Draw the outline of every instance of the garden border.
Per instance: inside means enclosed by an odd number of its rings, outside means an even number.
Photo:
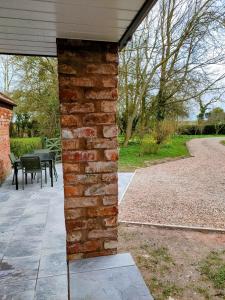
[[[154,223],[150,223],[142,222],[144,223],[139,222],[129,221],[119,221],[119,224],[139,226],[149,227],[153,227],[158,228],[172,230],[176,230],[193,231],[206,233],[204,232],[213,233],[211,232],[218,233],[224,234],[225,233],[225,229],[219,228],[202,227],[188,226],[178,225],[160,224]]]

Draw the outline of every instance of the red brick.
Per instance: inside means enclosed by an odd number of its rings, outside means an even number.
[[[4,181],[4,179],[8,176],[11,171],[11,164],[9,159],[10,147],[9,131],[9,127],[12,116],[12,110],[6,108],[0,107],[0,183]]]
[[[117,163],[115,162],[105,162],[99,161],[97,162],[89,162],[86,167],[85,170],[86,173],[101,173],[116,172],[117,170]]]
[[[91,217],[97,217],[101,216],[99,217],[106,216],[112,216],[117,215],[118,210],[117,206],[101,206],[103,207],[98,207],[88,208],[88,216]]]
[[[109,63],[107,64],[88,64],[86,68],[86,72],[89,73],[99,74],[104,75],[117,75],[118,73],[118,68],[116,64]]]
[[[118,189],[117,184],[108,184],[101,183],[90,186],[86,189],[84,193],[86,196],[99,195],[114,195],[118,193]]]
[[[117,217],[115,216],[112,217],[104,218],[103,222],[106,227],[113,227],[117,226]]]
[[[118,64],[119,62],[119,58],[118,53],[106,53],[106,61],[109,62],[114,62]]]
[[[99,174],[76,174],[66,173],[68,174],[64,174],[64,180],[69,183],[86,184],[93,184],[98,183],[101,179],[101,175]]]
[[[107,195],[109,196],[104,196],[103,199],[103,204],[106,205],[113,205],[118,203],[118,196]]]
[[[77,196],[81,196],[83,195],[84,187],[82,185],[79,185],[75,186],[64,186],[64,194],[66,198],[71,197]]]
[[[91,240],[93,241],[89,241],[82,243],[75,243],[73,247],[72,245],[72,251],[74,248],[74,252],[77,253],[81,253],[97,251],[102,249],[102,242],[98,240]]]
[[[82,229],[82,230],[87,229],[87,220],[82,218],[83,219],[67,220],[66,221],[66,229],[67,233],[72,233],[70,232],[76,231]],[[65,199],[65,204],[67,200],[68,199]]]
[[[77,161],[96,161],[97,157],[97,151],[95,150],[90,150],[88,151],[64,151],[62,155],[62,158],[63,162],[67,162],[72,161],[70,162]]]
[[[116,139],[97,138],[96,138],[92,138],[87,140],[87,149],[113,149],[117,147],[118,145],[118,143]]]
[[[108,228],[110,229],[100,230],[93,230],[89,232],[88,237],[89,239],[106,238],[115,239],[116,241],[117,237],[117,230],[113,228],[114,229]]]
[[[118,159],[118,151],[117,149],[113,149],[111,150],[105,150],[104,153],[106,160],[111,161],[117,161]]]
[[[65,219],[67,220],[71,220],[78,219],[82,217],[85,217],[86,216],[86,212],[85,209],[81,208],[77,208],[75,209],[67,209],[65,213]]]
[[[62,140],[62,149],[65,150],[76,150],[80,148],[80,144],[79,139],[71,139],[65,140],[66,139]]]
[[[80,123],[80,118],[79,116],[71,115],[62,115],[61,118],[61,125],[64,126],[72,127],[73,126],[80,126],[81,122]]]
[[[115,122],[115,114],[103,113],[90,113],[92,114],[88,114],[83,117],[83,124],[88,126],[89,125],[95,125],[114,124]]]
[[[90,113],[95,111],[94,104],[95,103],[89,102],[83,103],[75,102],[73,103],[67,103],[61,104],[60,108],[61,114],[68,114],[85,113]]]
[[[76,77],[72,76],[74,77],[65,77],[61,78],[61,80],[60,85],[66,88],[70,88],[72,89],[78,87],[94,87],[98,86],[99,82],[98,78],[94,77],[86,77],[88,76],[82,77]]]
[[[109,112],[113,113],[116,113],[117,110],[116,101],[102,101],[101,104],[101,110],[102,112],[111,113]]]
[[[83,257],[81,258],[88,258],[100,256],[105,256],[112,255],[117,253],[117,250],[115,249],[104,249],[104,250],[96,252],[90,252],[83,254]],[[71,259],[74,259],[75,255],[74,257],[73,255]]]
[[[82,239],[82,232],[77,230],[76,231],[70,232],[69,231],[66,238],[67,242],[74,242],[81,241]]]
[[[118,83],[118,81],[117,77],[113,77],[112,76],[108,77],[104,77],[102,80],[102,85],[103,87],[116,88]]]
[[[58,66],[58,72],[61,74],[69,74],[73,75],[77,74],[77,70],[72,66],[68,64],[59,63]]]
[[[80,171],[80,165],[77,163],[63,163],[63,169],[64,173],[75,173]]]
[[[118,92],[116,88],[110,88],[106,89],[102,89],[98,90],[91,89],[86,91],[85,96],[86,99],[101,100],[117,100],[118,96]]]
[[[82,128],[72,129],[67,129],[69,128],[62,129],[62,138],[65,139],[83,138],[92,137],[96,137],[97,135],[97,129],[94,127],[80,127]]]
[[[71,208],[75,208],[90,207],[97,206],[98,204],[98,198],[96,197],[77,197],[73,198],[67,198],[65,202],[65,207],[66,209]]]
[[[110,138],[117,137],[118,133],[118,127],[115,125],[111,125],[109,126],[103,126],[103,136],[107,138]]]
[[[69,89],[71,88],[65,89],[65,88],[63,89],[59,88],[59,94],[60,102],[62,103],[66,103],[75,102],[84,99],[84,92],[81,88],[77,88]]]
[[[109,183],[116,182],[117,182],[118,178],[118,177],[117,173],[105,173],[107,174],[102,174],[102,181],[105,182]]]

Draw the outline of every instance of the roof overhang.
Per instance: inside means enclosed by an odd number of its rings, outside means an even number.
[[[118,42],[120,50],[124,47],[136,29],[157,0],[59,0],[0,0],[0,53],[5,54],[39,55],[44,56],[56,56],[56,38],[62,38]]]
[[[0,92],[0,107],[4,107],[12,110],[15,105],[16,107],[16,104],[11,98],[4,94]]]

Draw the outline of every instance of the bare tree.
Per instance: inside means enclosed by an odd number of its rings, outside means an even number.
[[[135,119],[141,120],[145,119],[146,107],[153,108],[152,114],[157,122],[163,121],[168,115],[168,111],[173,110],[174,105],[178,105],[202,95],[208,91],[212,91],[225,76],[224,74],[214,74],[209,66],[221,65],[225,65],[225,58],[224,43],[223,39],[225,32],[222,21],[224,17],[225,8],[225,4],[218,0],[161,0],[152,11],[134,36],[132,40],[121,54],[120,87],[120,108],[126,122],[125,139],[124,145],[127,145],[132,133],[132,130]]]
[[[13,87],[15,76],[16,78],[15,66],[14,61],[15,57],[11,55],[0,55],[0,63],[1,83],[0,88],[2,92],[9,95]]]

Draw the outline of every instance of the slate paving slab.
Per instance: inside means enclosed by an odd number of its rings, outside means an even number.
[[[31,279],[35,280],[37,277],[39,265],[40,257],[38,256],[36,257],[15,258],[13,259],[11,258],[7,259],[3,259],[0,264],[0,282],[1,284],[1,280],[6,279],[10,280],[10,278],[13,279],[22,279],[20,278],[24,277],[27,279]]]
[[[111,299],[116,300],[153,300],[143,279],[130,254],[127,253],[123,254],[80,260],[76,263],[70,262],[69,265],[74,267],[69,267],[70,287],[70,300],[107,300]],[[71,268],[73,272],[72,274]]]
[[[66,253],[64,252],[60,252],[62,253],[54,253],[47,255],[42,255],[40,262],[39,272],[38,274],[38,278],[46,277],[51,276],[62,275],[66,275],[67,273],[67,266]]]
[[[0,283],[0,299],[9,300],[30,300],[34,299],[35,292],[35,288],[36,280],[13,279],[9,279],[1,280]]]
[[[35,300],[67,300],[68,298],[68,286],[67,275],[62,275],[58,276],[52,276],[43,278],[39,278],[37,281]]]
[[[78,273],[95,271],[104,269],[117,268],[125,266],[134,266],[135,264],[133,259],[130,255],[126,253],[122,253],[122,254],[113,255],[109,256],[105,256],[92,258],[82,259],[74,261],[69,262],[69,270],[70,274],[74,273]]]

